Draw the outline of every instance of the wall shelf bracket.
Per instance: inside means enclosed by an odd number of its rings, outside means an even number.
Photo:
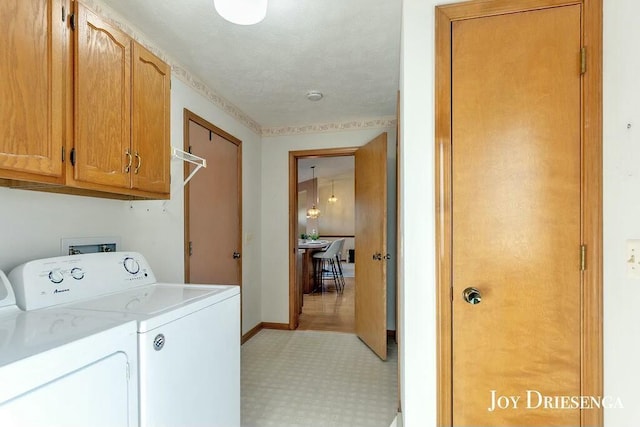
[[[179,159],[188,163],[196,165],[196,168],[188,175],[183,184],[185,186],[202,167],[207,168],[207,163],[206,159],[200,157],[174,147],[172,147],[172,157]]]

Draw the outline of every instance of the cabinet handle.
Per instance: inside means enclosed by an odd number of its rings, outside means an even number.
[[[129,150],[127,149],[125,152],[125,153],[128,158],[128,163],[126,167],[125,168],[125,173],[129,173],[132,163],[133,158]]]
[[[134,172],[135,174],[139,174],[138,173],[142,164],[141,156],[140,156],[138,152],[137,153],[136,151],[135,156],[138,162]]]

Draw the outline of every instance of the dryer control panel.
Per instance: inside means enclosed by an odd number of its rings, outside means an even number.
[[[14,289],[17,305],[24,310],[31,310],[79,301],[154,283],[156,279],[146,259],[138,252],[103,252],[56,257],[30,261],[15,268],[9,274],[9,279]]]

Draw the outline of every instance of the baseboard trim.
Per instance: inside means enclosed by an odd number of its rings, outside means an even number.
[[[288,323],[265,322],[261,322],[254,327],[242,336],[241,343],[242,345],[263,329],[286,330],[290,330]],[[387,330],[387,337],[397,342],[396,337],[396,330]]]
[[[246,333],[242,335],[241,344],[243,344],[254,336],[263,329],[263,325],[262,322],[260,322],[250,330]]]
[[[288,323],[282,323],[266,322],[262,322],[262,327],[265,329],[287,330],[290,330],[289,325]]]
[[[264,322],[260,322],[254,327],[242,336],[241,343],[242,345],[254,336],[263,329],[288,330],[290,330],[289,325],[286,323]]]

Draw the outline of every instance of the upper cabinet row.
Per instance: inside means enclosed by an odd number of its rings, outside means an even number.
[[[10,186],[107,197],[165,199],[169,197],[170,171],[169,119],[170,67],[128,36],[79,3],[72,14],[70,0],[15,0],[6,5],[0,17],[0,33],[5,45],[0,52],[0,100],[0,184]]]

